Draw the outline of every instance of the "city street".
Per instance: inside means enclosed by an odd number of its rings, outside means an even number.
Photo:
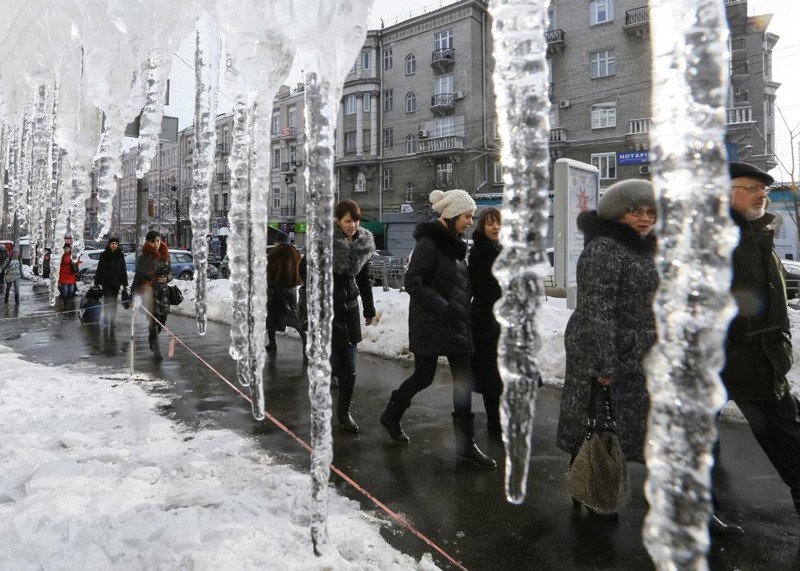
[[[524,570],[637,570],[654,568],[640,538],[646,507],[641,491],[645,474],[643,466],[631,465],[633,499],[614,522],[573,510],[564,481],[569,457],[555,447],[555,432],[560,395],[558,388],[545,386],[539,393],[527,501],[519,507],[507,503],[503,491],[502,448],[487,441],[482,402],[477,394],[473,400],[479,446],[501,463],[501,469],[487,472],[456,464],[453,459],[452,392],[449,375],[442,371],[433,385],[418,396],[402,422],[413,443],[408,447],[391,441],[377,420],[391,392],[411,371],[409,364],[360,353],[354,415],[362,430],[357,438],[342,432],[334,419],[334,464],[363,488],[468,569],[477,571]],[[168,381],[143,387],[164,398],[161,414],[199,430],[220,426],[251,436],[277,461],[308,471],[308,453],[274,423],[253,421],[249,404],[177,343],[173,358],[166,358],[167,337],[160,338],[165,360],[156,364],[147,348],[145,320],[138,316],[133,344],[130,337],[131,311],[119,310],[115,334],[102,333],[97,326],[82,326],[75,313],[59,313],[48,306],[45,289],[33,291],[29,281],[21,282],[21,308],[0,306],[0,342],[34,362],[102,374],[128,370],[132,344],[135,371]],[[731,541],[713,541],[709,559],[712,570],[800,570],[800,519],[792,506],[789,493],[744,424],[722,424],[722,452],[718,494],[726,518],[744,527],[746,534]],[[269,360],[265,377],[267,411],[307,443],[309,439],[308,385],[299,342],[279,336],[277,353]],[[167,324],[181,339],[227,378],[235,382],[235,367],[227,352],[230,341],[228,326],[210,322],[205,337],[198,336],[194,319],[172,315]],[[393,546],[418,559],[428,551],[443,570],[455,568],[421,539],[392,520],[367,497],[333,474],[330,481],[338,490],[387,523],[382,534]],[[36,395],[31,395],[31,406],[36,406]]]

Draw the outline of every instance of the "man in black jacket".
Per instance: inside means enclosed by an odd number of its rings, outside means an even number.
[[[791,394],[786,375],[792,366],[792,347],[785,286],[781,263],[773,248],[775,216],[766,212],[768,186],[774,180],[769,174],[747,163],[730,163],[731,187],[730,196],[731,214],[740,231],[739,242],[733,253],[733,273],[731,292],[737,304],[738,313],[729,326],[726,342],[726,363],[721,375],[729,396],[745,416],[754,435],[783,480],[790,488],[795,507],[800,515],[800,402]]]

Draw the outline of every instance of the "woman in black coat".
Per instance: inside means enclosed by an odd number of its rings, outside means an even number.
[[[142,304],[151,312],[148,316],[149,346],[154,355],[154,359],[158,361],[162,359],[158,342],[158,335],[166,321],[169,311],[169,304],[168,283],[171,278],[171,266],[169,260],[169,252],[166,243],[162,242],[160,234],[156,231],[149,231],[146,236],[146,241],[136,262],[136,268],[132,288],[132,293],[142,296]]]
[[[351,200],[344,200],[335,207],[335,225],[333,235],[333,311],[331,361],[332,375],[338,379],[338,390],[337,416],[341,425],[348,433],[357,434],[360,428],[351,415],[351,406],[356,376],[356,362],[357,344],[362,340],[359,296],[363,305],[363,316],[366,325],[370,325],[376,314],[369,276],[369,262],[375,250],[374,238],[370,231],[360,227],[361,212],[358,204]]]
[[[128,276],[123,252],[119,246],[119,240],[115,237],[111,237],[105,249],[100,255],[93,284],[103,287],[103,326],[113,327],[117,310],[117,300],[121,287],[128,288]]]
[[[288,243],[288,236],[282,232],[278,232],[274,241],[274,246],[268,254],[267,259],[267,318],[266,323],[268,339],[267,351],[273,352],[277,350],[276,337],[276,331],[285,331],[286,327],[290,326],[296,329],[300,335],[305,353],[305,332],[300,322],[297,298],[298,286],[302,283],[299,271],[301,257],[297,249],[292,245]]]
[[[471,224],[476,204],[467,192],[458,189],[445,192],[436,189],[429,196],[434,210],[441,215],[436,221],[420,223],[413,233],[417,241],[405,278],[405,288],[410,296],[409,319],[409,347],[415,358],[414,373],[394,392],[380,420],[392,439],[406,444],[411,441],[400,425],[400,420],[415,395],[430,385],[433,381],[439,356],[447,356],[454,381],[454,407],[453,418],[456,441],[456,457],[486,468],[496,468],[496,462],[481,452],[474,443],[474,415],[471,411],[472,378],[470,360],[472,341],[470,326],[470,288],[466,262],[467,246],[461,236]]]
[[[474,351],[472,357],[472,367],[475,379],[475,391],[482,394],[487,417],[487,429],[489,434],[499,438],[502,434],[499,413],[499,405],[503,387],[497,363],[498,354],[497,349],[500,332],[500,327],[493,313],[494,306],[502,294],[501,287],[492,272],[492,267],[502,248],[499,242],[499,235],[501,227],[501,212],[495,208],[487,208],[481,212],[476,229],[472,236],[473,245],[469,252],[468,265],[472,299],[471,322],[474,345]]]

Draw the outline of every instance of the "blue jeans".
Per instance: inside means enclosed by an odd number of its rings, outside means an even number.
[[[332,372],[332,375],[340,379],[351,374],[355,376],[356,370],[357,343],[344,348],[332,348],[330,360]]]
[[[4,301],[7,303],[9,299],[9,294],[13,286],[14,292],[14,297],[16,302],[19,303],[19,279],[17,279],[12,282],[5,283],[5,292]]]
[[[69,297],[73,297],[76,293],[77,289],[77,284],[59,284],[58,289],[59,287],[60,296],[65,299]]]

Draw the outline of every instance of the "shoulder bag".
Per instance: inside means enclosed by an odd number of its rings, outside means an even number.
[[[176,285],[168,286],[168,299],[170,305],[179,305],[183,301],[184,297],[180,289]]]

